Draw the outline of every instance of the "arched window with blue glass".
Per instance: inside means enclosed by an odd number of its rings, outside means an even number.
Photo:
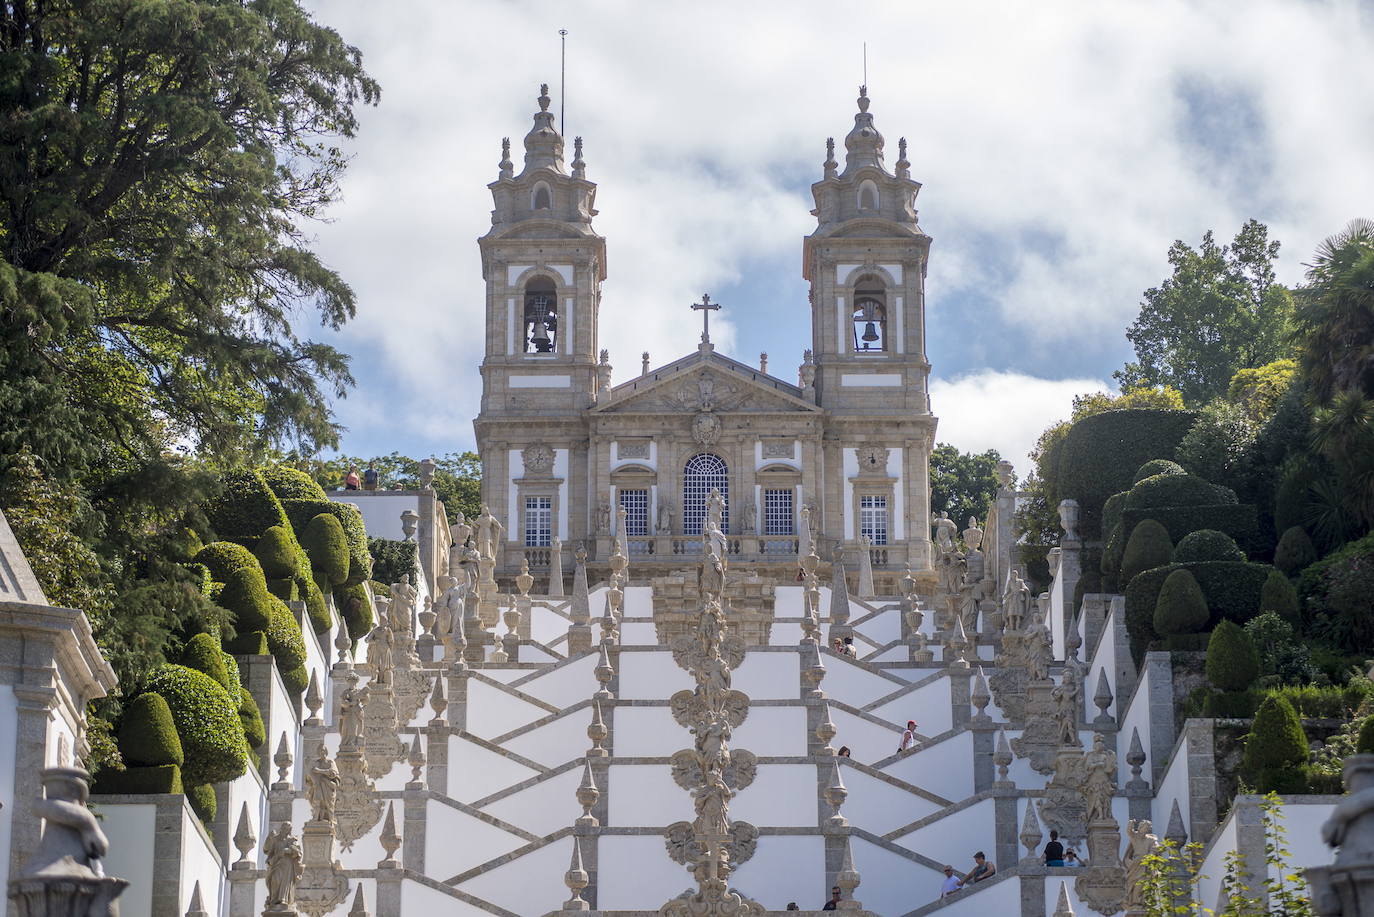
[[[698,535],[702,533],[706,519],[708,500],[713,489],[720,491],[725,507],[722,517],[722,532],[729,533],[729,508],[728,467],[722,458],[710,453],[701,453],[691,457],[684,466],[683,481],[683,532],[688,535]]]

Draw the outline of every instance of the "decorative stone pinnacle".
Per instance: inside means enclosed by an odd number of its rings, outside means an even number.
[[[1094,720],[1093,726],[1114,725],[1116,720],[1106,712],[1114,700],[1105,669],[1100,671],[1094,698],[1094,704],[1100,709]]]
[[[841,813],[841,808],[848,794],[847,788],[843,784],[837,757],[832,762],[832,770],[831,781],[826,790],[826,801],[832,808],[832,814],[827,820],[826,830],[833,831],[842,830],[848,826],[848,821]]]
[[[290,774],[293,760],[286,732],[283,730],[273,760],[278,770],[278,781],[273,785],[272,789],[290,789],[292,785]]]
[[[1131,766],[1131,783],[1141,779],[1142,767],[1146,760],[1146,756],[1139,735],[1138,728],[1133,727],[1129,748],[1126,757],[1126,762]]]
[[[348,917],[369,917],[365,902],[363,895],[363,886],[358,883],[352,907],[348,913]]]
[[[352,644],[346,623],[340,615],[338,630],[334,642],[334,646],[337,652],[337,661],[333,669],[343,671],[351,668],[350,652]]]
[[[548,84],[540,84],[540,94],[537,101],[541,112],[548,111],[551,101],[549,94],[549,88]]]
[[[837,733],[837,729],[830,717],[827,704],[822,703],[821,721],[816,730],[815,735],[822,745],[821,754],[835,755],[835,751],[829,744]]]
[[[1074,912],[1069,897],[1067,889],[1067,883],[1061,880],[1060,884],[1057,904],[1052,917],[1075,917]]]
[[[322,721],[319,717],[319,711],[323,705],[324,700],[320,690],[317,671],[312,668],[304,702],[310,714],[306,721],[306,725],[322,725]]]
[[[998,777],[996,781],[998,788],[1007,789],[1012,788],[1014,784],[1009,778],[1009,768],[1013,760],[1013,756],[1006,735],[1005,729],[999,729],[997,746],[993,759],[998,769]]]
[[[584,867],[580,844],[580,838],[573,836],[572,852],[569,870],[565,874],[565,883],[573,895],[563,906],[562,911],[590,911],[590,906],[580,895],[589,883],[589,876]]]
[[[600,656],[598,664],[594,669],[594,674],[601,688],[592,696],[597,700],[608,700],[613,698],[613,694],[609,689],[609,684],[614,675],[614,669],[611,664],[609,656],[607,644],[603,642],[600,646]]]
[[[583,814],[576,819],[575,824],[582,826],[597,826],[599,821],[591,812],[592,808],[596,805],[600,798],[600,792],[596,785],[589,761],[584,761],[584,771],[576,795],[579,804],[583,806]]]
[[[980,722],[990,721],[990,717],[986,713],[986,709],[992,699],[982,667],[980,665],[971,694],[971,702],[976,711],[974,719]]]
[[[436,675],[434,686],[429,699],[429,704],[435,715],[430,722],[430,726],[444,726],[444,714],[448,705],[447,699],[445,695],[443,677]]]
[[[859,97],[857,101],[858,106],[861,112],[867,112],[872,101],[868,99],[866,85],[859,86]]]
[[[1177,847],[1181,850],[1187,840],[1187,833],[1184,825],[1178,800],[1176,797],[1172,805],[1165,836],[1169,840],[1174,842]]]
[[[854,891],[861,883],[860,875],[856,868],[853,860],[850,837],[847,833],[843,839],[843,851],[841,867],[836,876],[835,884],[841,888],[843,898],[849,900],[842,900],[837,909],[852,910],[861,910],[861,905],[854,897]]]
[[[1033,861],[1037,859],[1037,851],[1043,838],[1043,834],[1039,820],[1035,811],[1033,799],[1027,799],[1023,825],[1019,837],[1021,844],[1027,848],[1027,853],[1025,858]]]
[[[253,830],[247,803],[245,800],[242,805],[233,839],[234,844],[240,855],[238,861],[234,864],[234,868],[252,868],[254,864],[249,857],[256,844],[256,840]]]
[[[185,917],[208,917],[208,913],[205,908],[201,888],[200,881],[196,880],[193,889],[191,900],[187,911]]]
[[[588,757],[604,757],[609,754],[602,744],[608,736],[608,730],[603,720],[600,701],[592,700],[593,716],[592,721],[587,730],[588,737],[593,744],[587,753]]]
[[[397,832],[393,800],[388,805],[382,832],[379,839],[385,854],[384,859],[378,863],[377,869],[392,869],[399,868],[400,864],[395,860],[395,853],[401,847],[402,839]]]
[[[421,774],[426,762],[426,758],[421,743],[421,736],[417,733],[414,738],[407,759],[412,771],[411,780],[406,789],[422,789],[424,784],[421,778]]]

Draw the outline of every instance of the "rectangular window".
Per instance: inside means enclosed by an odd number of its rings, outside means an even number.
[[[625,536],[645,536],[649,535],[648,496],[648,489],[620,489],[618,493],[619,505],[626,510],[625,531]]]
[[[860,495],[860,534],[869,537],[874,546],[883,546],[888,544],[888,531],[889,527],[887,497],[878,495]]]
[[[795,534],[793,506],[794,494],[792,489],[765,489],[763,493],[764,501],[764,535],[790,536]]]
[[[528,547],[551,547],[552,535],[552,498],[547,496],[525,497],[524,528],[524,545]]]

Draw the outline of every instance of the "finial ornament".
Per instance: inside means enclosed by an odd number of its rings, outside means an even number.
[[[540,94],[537,101],[540,107],[541,112],[548,111],[551,101],[549,94],[549,88],[548,84],[540,84]]]
[[[867,112],[871,103],[868,98],[866,85],[859,86],[859,97],[857,101],[858,106],[861,112]]]

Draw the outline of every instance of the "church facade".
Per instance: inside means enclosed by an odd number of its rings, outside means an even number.
[[[474,427],[483,469],[482,500],[507,523],[501,569],[510,574],[526,558],[534,569],[547,568],[551,551],[585,548],[592,563],[604,562],[621,535],[637,570],[680,567],[699,549],[708,499],[718,490],[724,502],[723,527],[735,567],[791,578],[795,573],[798,536],[805,515],[823,558],[854,556],[867,545],[876,570],[931,569],[928,463],[937,426],[929,403],[923,291],[931,238],[918,225],[915,200],[921,185],[911,178],[904,138],[892,171],[863,87],[841,167],[829,140],[822,178],[812,186],[817,226],[803,241],[803,273],[809,284],[812,345],[787,378],[721,354],[709,340],[710,296],[693,305],[704,325],[696,347],[672,362],[652,368],[645,353],[637,376],[613,386],[610,356],[598,341],[602,285],[607,275],[607,241],[594,231],[596,185],[588,181],[580,137],[568,166],[545,86],[518,174],[504,140],[490,231],[479,240],[486,290],[482,402]]]

